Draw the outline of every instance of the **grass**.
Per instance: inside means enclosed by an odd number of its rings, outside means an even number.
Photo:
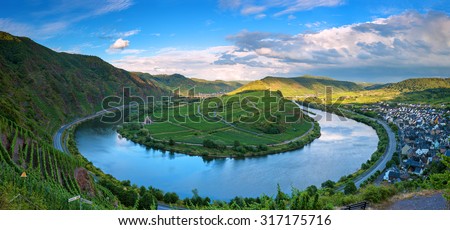
[[[256,122],[251,123],[239,122],[245,116],[250,116],[253,114],[245,109],[240,107],[238,103],[231,103],[231,101],[240,101],[247,104],[251,109],[258,108],[260,114],[270,113],[278,115],[282,119],[288,116],[288,113],[292,113],[297,106],[290,101],[285,101],[277,95],[273,97],[277,99],[283,106],[283,111],[280,111],[279,105],[275,103],[267,108],[264,107],[265,98],[262,92],[250,92],[236,96],[223,96],[220,103],[224,106],[202,114],[197,113],[203,110],[217,104],[209,101],[197,104],[181,104],[177,106],[173,106],[168,109],[168,120],[144,126],[149,132],[152,137],[161,140],[167,140],[172,139],[177,142],[182,142],[192,144],[197,144],[202,143],[204,139],[210,139],[224,142],[227,145],[232,145],[236,140],[246,145],[273,144],[290,140],[302,135],[311,128],[311,123],[303,121],[288,124],[283,132],[279,134],[268,134],[258,129],[258,121],[265,119],[262,117]],[[162,117],[162,110],[151,115],[155,118]],[[227,121],[233,121],[229,124],[223,120],[224,116]],[[194,116],[196,119],[189,119]]]
[[[149,130],[153,133],[166,133],[173,132],[188,131],[190,130],[186,128],[179,125],[178,125],[168,122],[161,123],[163,122],[159,123],[154,123],[151,125],[145,125],[145,128]]]
[[[153,108],[149,115],[155,123],[145,125],[135,124],[126,125],[119,131],[124,137],[139,139],[145,144],[153,147],[154,143],[149,140],[164,143],[171,141],[177,143],[177,147],[173,147],[173,142],[171,149],[182,151],[197,152],[193,155],[206,154],[202,151],[218,153],[215,155],[224,155],[229,156],[231,152],[238,152],[243,153],[248,151],[255,152],[260,148],[258,154],[262,152],[273,153],[281,150],[284,148],[274,148],[268,149],[260,146],[283,145],[288,145],[290,141],[305,134],[312,129],[312,121],[308,118],[304,117],[300,109],[292,102],[285,99],[278,93],[263,91],[249,92],[231,96],[226,95],[219,98],[212,98],[194,103],[174,103],[161,108]],[[216,151],[199,146],[194,146],[199,151],[192,151],[192,147],[186,148],[182,146],[202,145],[205,140],[211,140],[222,146],[228,147],[228,151]],[[304,145],[295,145],[288,148],[301,147]],[[236,143],[243,147],[237,148]],[[309,144],[309,139],[304,141]]]

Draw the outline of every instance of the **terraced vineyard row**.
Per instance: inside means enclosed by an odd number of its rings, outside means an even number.
[[[79,158],[62,153],[38,138],[31,132],[17,125],[13,122],[5,118],[0,116],[0,194],[5,195],[9,201],[7,205],[15,209],[75,209],[80,207],[76,204],[68,204],[67,199],[76,195],[84,194],[96,204],[106,207],[111,207],[112,203],[115,199],[110,191],[98,185],[94,185],[94,196],[88,197],[87,191],[82,191],[76,178],[75,173],[83,164]],[[16,199],[21,206],[21,207],[14,206]],[[27,177],[20,177],[25,172]],[[86,208],[99,208],[97,207],[83,207]],[[21,202],[17,200],[22,199]]]

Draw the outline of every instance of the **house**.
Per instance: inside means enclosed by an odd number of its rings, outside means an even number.
[[[402,149],[401,151],[402,155],[406,155],[410,154],[411,147],[409,145],[405,145]]]
[[[429,151],[429,149],[418,149],[416,152],[417,155],[419,156],[426,155]]]
[[[400,172],[398,168],[397,167],[393,167],[389,169],[388,169],[385,174],[383,178],[385,180],[390,181],[388,182],[396,181],[400,179]]]
[[[143,123],[144,125],[148,125],[153,123],[153,122],[149,116],[146,116],[146,117]]]
[[[411,158],[410,158],[404,162],[407,167],[408,171],[412,172],[413,173],[419,175],[421,175],[423,171],[424,164],[421,160],[419,161],[414,160]]]
[[[415,168],[413,172],[413,174],[419,175],[419,176],[423,174],[423,169],[421,168]]]

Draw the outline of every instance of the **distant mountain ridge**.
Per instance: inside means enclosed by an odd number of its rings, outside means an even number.
[[[358,83],[347,81],[342,81],[327,77],[319,77],[307,75],[303,76],[290,78],[276,77],[269,76],[259,80],[253,81],[229,93],[230,94],[234,94],[246,91],[255,91],[262,90],[281,91],[283,95],[288,97],[314,95],[321,95],[325,94],[325,88],[330,85],[333,88],[333,92],[352,92],[378,90],[383,90],[403,92],[418,92],[433,89],[445,89],[450,88],[450,78],[414,78],[405,80],[397,83],[377,84]]]
[[[304,76],[296,77],[292,78],[272,77],[271,76],[263,78],[263,79],[251,82],[236,90],[229,94],[234,94],[246,91],[260,90],[264,90],[281,91],[283,95],[288,97],[310,95],[324,94],[327,86],[332,86],[334,91],[338,92],[355,91],[363,90],[364,87],[353,82],[345,81],[341,81],[326,77],[318,77],[306,75]]]
[[[220,80],[210,81],[202,79],[192,78],[188,78],[184,76],[179,74],[165,75],[153,75],[146,73],[137,72],[133,73],[144,79],[148,80],[152,82],[156,85],[166,90],[172,91],[180,87],[181,94],[186,96],[189,89],[195,88],[195,94],[202,93],[202,94],[223,93],[229,92],[234,90],[244,85],[240,82],[234,81],[224,81]]]
[[[430,89],[446,88],[450,88],[450,78],[411,78],[413,79],[408,79],[397,83],[393,83],[385,86],[383,89],[400,91],[401,92],[413,92],[422,91]]]

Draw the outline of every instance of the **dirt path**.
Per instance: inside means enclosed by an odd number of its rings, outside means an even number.
[[[393,197],[390,201],[383,204],[378,207],[375,207],[375,209],[390,210],[449,210],[450,208],[449,204],[445,198],[443,197],[441,192],[433,191],[420,191],[422,192],[411,193],[398,195]]]

